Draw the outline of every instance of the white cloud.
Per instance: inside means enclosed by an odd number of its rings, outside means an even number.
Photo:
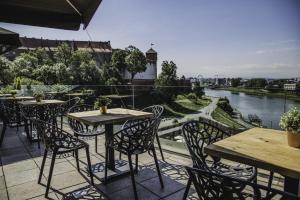
[[[300,49],[300,47],[284,47],[286,48],[281,48],[265,49],[260,49],[255,52],[257,54],[273,53],[281,52],[294,51],[299,51]]]

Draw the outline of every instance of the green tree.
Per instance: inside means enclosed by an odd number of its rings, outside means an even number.
[[[203,86],[202,88],[199,81],[197,81],[194,86],[193,88],[193,92],[195,93],[198,98],[202,98],[203,95],[205,95],[204,88]]]
[[[58,82],[56,74],[56,67],[55,69],[54,65],[44,65],[35,70],[35,74],[36,80],[41,81],[43,81],[46,85],[50,85],[55,84]]]
[[[72,75],[73,80],[73,84],[101,84],[101,73],[100,69],[97,65],[91,54],[87,51],[83,50],[77,50],[72,53],[70,69],[70,71]]]
[[[55,58],[56,63],[62,63],[66,66],[69,67],[70,63],[71,65],[73,51],[72,50],[70,46],[66,43],[63,43],[57,47],[57,50],[54,55],[54,60]]]
[[[118,49],[114,51],[112,55],[111,62],[112,65],[117,68],[120,72],[125,72],[123,71],[127,68],[127,64],[125,59],[127,55],[128,57],[129,51],[124,50],[120,49]]]
[[[122,84],[123,80],[122,81],[122,76],[118,68],[114,65],[111,63],[107,63],[102,66],[102,78],[106,85],[115,85]]]
[[[2,56],[0,56],[0,80],[2,84],[6,85],[12,83],[14,76],[12,69],[12,65],[11,61],[10,61],[4,57]]]
[[[232,78],[231,81],[231,86],[233,87],[237,87],[241,85],[241,78]]]
[[[143,52],[142,52],[137,48],[133,46],[130,46],[125,50],[128,51],[128,55],[126,56],[125,60],[127,67],[127,71],[131,73],[131,83],[137,73],[145,72],[147,63],[146,58]]]
[[[177,86],[177,79],[178,81],[177,72],[177,68],[176,64],[172,61],[168,62],[169,61],[163,61],[162,66],[162,71],[155,83],[156,92],[162,97],[167,100],[171,100],[176,96],[177,92],[178,89],[175,87],[173,86]]]

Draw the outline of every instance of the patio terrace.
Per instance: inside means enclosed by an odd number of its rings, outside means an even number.
[[[0,173],[0,199],[4,200],[8,199],[12,200],[31,199],[44,199],[45,187],[50,163],[48,158],[47,160],[41,186],[37,182],[42,159],[43,147],[39,150],[36,143],[30,144],[23,132],[21,127],[17,133],[15,129],[9,128],[0,151],[1,164]],[[84,164],[80,163],[82,174],[77,172],[75,159],[71,156],[57,159],[55,165],[51,184],[53,189],[49,195],[53,199],[134,199],[133,195],[130,176],[128,175],[109,183],[105,185],[95,178],[95,188],[89,186],[89,178],[85,172],[86,168]],[[183,167],[184,165],[191,166],[191,160],[187,157],[170,152],[164,152],[165,162],[161,161],[159,156],[161,170],[166,188],[161,189],[159,183],[153,159],[149,154],[143,154],[139,159],[139,171],[136,177],[139,199],[168,199],[173,200],[182,198],[187,182],[187,175]],[[87,140],[90,145],[91,160],[94,172],[101,177],[101,166],[96,164],[104,161],[104,136],[98,139],[98,154],[94,150],[94,140]],[[268,173],[260,170],[258,178],[260,183],[266,184],[268,179]],[[273,187],[282,189],[283,183],[283,179],[276,174]],[[85,152],[79,152],[79,158],[84,162],[86,161]],[[191,190],[190,195],[190,199],[197,199],[197,195]],[[121,162],[120,171],[127,167],[123,166]],[[63,129],[68,130],[68,125],[65,124]]]

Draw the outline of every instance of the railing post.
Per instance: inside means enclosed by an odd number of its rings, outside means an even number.
[[[133,84],[132,87],[132,100],[133,106],[132,104],[134,110],[135,108],[135,88]]]

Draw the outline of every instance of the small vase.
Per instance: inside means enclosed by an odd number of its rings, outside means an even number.
[[[102,114],[106,114],[107,112],[107,106],[101,106],[100,109],[100,113]]]
[[[287,131],[287,133],[288,145],[292,147],[299,148],[300,146],[300,133],[296,133],[291,131]]]

